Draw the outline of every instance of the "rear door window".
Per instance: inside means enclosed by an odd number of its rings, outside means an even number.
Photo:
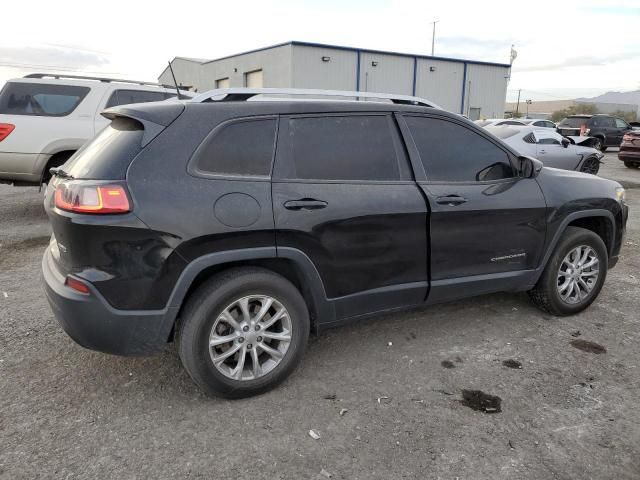
[[[285,131],[282,148],[278,147],[278,164],[276,176],[282,179],[364,181],[392,181],[401,179],[399,159],[404,153],[393,119],[387,115],[328,115],[315,117],[295,117],[283,119]]]
[[[113,91],[105,107],[106,108],[122,105],[137,103],[144,103],[162,101],[176,96],[167,92],[157,91],[130,90],[124,89],[119,89]]]
[[[0,114],[39,116],[65,116],[73,112],[90,91],[89,87],[26,82],[8,82],[0,92]]]
[[[271,118],[261,119],[244,119],[225,124],[215,129],[197,150],[194,156],[195,169],[190,169],[196,174],[231,176],[253,176],[266,177],[270,175],[275,143],[276,119]]]

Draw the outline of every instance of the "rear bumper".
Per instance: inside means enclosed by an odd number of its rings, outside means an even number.
[[[27,182],[39,183],[42,177],[43,171],[48,161],[51,156],[44,154],[33,154],[9,152],[0,152],[0,179]]]
[[[640,162],[640,147],[621,147],[618,153],[618,158],[623,161],[628,160]]]
[[[91,291],[88,295],[79,293],[64,284],[65,278],[57,269],[51,256],[50,248],[47,248],[42,261],[42,271],[46,295],[55,317],[67,334],[80,345],[86,348],[112,354],[123,355],[142,355],[156,352],[165,348],[172,327],[176,312],[170,309],[160,310],[119,310],[112,307],[89,282],[85,282]]]

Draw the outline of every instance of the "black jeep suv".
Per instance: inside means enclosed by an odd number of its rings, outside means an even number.
[[[105,111],[112,124],[55,172],[44,202],[54,233],[42,263],[47,296],[58,321],[73,339],[87,348],[115,354],[146,354],[176,341],[183,364],[196,383],[209,393],[236,398],[265,391],[284,379],[301,360],[310,331],[318,331],[343,321],[381,312],[453,300],[498,291],[529,291],[533,302],[546,311],[560,316],[578,313],[594,301],[619,254],[628,212],[620,184],[583,173],[545,168],[537,160],[521,157],[511,148],[461,116],[426,106],[377,101],[245,101],[242,96],[223,95],[217,102],[205,97],[194,101],[123,106]]]
[[[624,134],[632,130],[632,127],[623,119],[607,115],[599,114],[595,115],[572,115],[565,118],[557,125],[557,132],[564,136],[579,136],[582,130],[586,136],[594,137],[596,140],[593,146],[598,149],[604,152],[609,147],[619,147],[622,142]]]

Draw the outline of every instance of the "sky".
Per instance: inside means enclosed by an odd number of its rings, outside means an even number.
[[[3,8],[3,23],[0,44],[0,83],[36,71],[112,76],[122,78],[155,81],[171,58],[181,56],[211,59],[287,41],[294,40],[421,54],[431,53],[432,21],[437,20],[435,55],[508,63],[512,44],[517,52],[507,94],[507,101],[514,100],[518,90],[522,89],[522,99],[549,100],[594,96],[609,91],[640,90],[640,0],[571,0],[534,2],[487,0],[430,1],[426,0],[330,0],[240,1],[142,2],[113,0],[107,3],[71,0],[9,2]]]

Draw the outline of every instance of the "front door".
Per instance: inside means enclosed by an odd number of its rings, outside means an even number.
[[[517,177],[510,152],[484,132],[468,123],[435,116],[403,115],[406,133],[418,182],[429,200],[431,242],[430,247],[431,269],[431,289],[428,301],[443,301],[478,293],[520,288],[530,280],[532,271],[539,264],[545,237],[545,200],[536,180]]]
[[[327,297],[333,302],[337,319],[423,302],[427,291],[427,209],[424,196],[412,178],[409,164],[392,114],[355,114],[296,116],[281,117],[272,187],[276,240],[279,254],[286,249],[297,249],[309,257],[320,274]]]

